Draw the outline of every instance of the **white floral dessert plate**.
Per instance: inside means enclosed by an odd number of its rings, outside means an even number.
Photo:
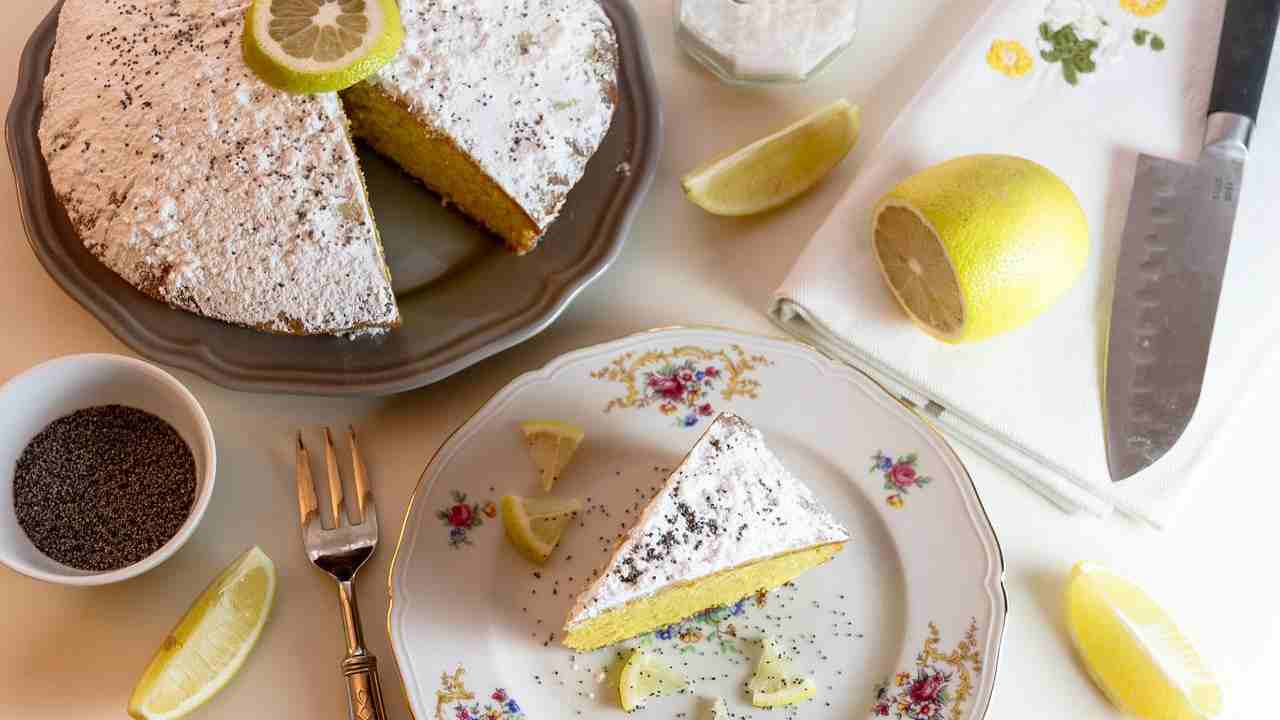
[[[971,480],[955,453],[929,425],[861,374],[794,342],[708,329],[671,329],[651,332],[574,352],[511,382],[448,440],[429,463],[411,500],[390,574],[389,634],[412,712],[418,720],[492,720],[623,717],[610,671],[628,648],[645,647],[685,674],[693,688],[684,694],[652,699],[640,714],[656,718],[697,717],[706,698],[724,698],[735,717],[763,717],[766,711],[753,710],[743,688],[760,653],[758,639],[768,634],[794,651],[797,667],[817,680],[817,697],[788,710],[789,716],[840,719],[878,716],[914,720],[975,720],[985,715],[995,680],[1006,614],[1001,550]],[[763,432],[767,444],[853,535],[843,554],[776,591],[721,608],[612,648],[577,654],[559,644],[566,613],[593,570],[606,562],[617,540],[718,412],[737,412]],[[545,567],[532,566],[508,544],[494,506],[501,494],[539,495],[538,478],[516,425],[527,419],[559,419],[585,427],[587,437],[553,491],[557,496],[582,498],[586,507]]]

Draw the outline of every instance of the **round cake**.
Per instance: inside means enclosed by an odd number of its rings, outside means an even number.
[[[535,247],[606,134],[616,101],[616,46],[611,24],[595,0],[475,0],[465,3],[400,0],[407,41],[399,56],[377,75],[345,93],[304,96],[277,91],[256,77],[243,60],[241,43],[249,0],[65,0],[44,89],[40,142],[55,192],[88,250],[138,290],[183,310],[256,329],[293,334],[346,334],[381,331],[399,325],[398,311],[348,125],[367,141],[522,253]]]

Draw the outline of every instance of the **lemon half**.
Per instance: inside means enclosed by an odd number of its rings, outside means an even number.
[[[1017,156],[975,155],[953,159],[914,175],[891,190],[877,205],[872,220],[875,254],[886,283],[912,320],[935,338],[952,344],[981,340],[1021,326],[1043,312],[1077,282],[1085,267],[1090,249],[1088,219],[1069,186],[1045,167]]]
[[[185,716],[211,698],[235,676],[254,646],[266,622],[273,604],[276,584],[276,572],[272,561],[256,546],[243,554],[213,580],[170,633],[145,670],[129,700],[128,714],[139,720],[170,720]]]
[[[717,215],[740,216],[767,211],[791,201],[815,185],[840,163],[856,144],[860,127],[860,109],[842,99],[779,131],[695,169],[682,178],[682,185],[689,199],[704,210]]]
[[[396,0],[255,0],[246,17],[243,45],[245,61],[262,80],[279,89],[296,94],[317,94],[345,89],[370,76],[394,57],[403,43],[404,32]]]
[[[1187,638],[1180,632],[1168,614],[1137,586],[1098,564],[1079,563],[1073,568],[1067,591],[1068,626],[1073,643],[1094,681],[1116,706],[1141,718],[1165,720],[1199,720],[1219,715],[1223,705],[1222,690]]]

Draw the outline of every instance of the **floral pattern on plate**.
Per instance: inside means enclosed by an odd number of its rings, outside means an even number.
[[[437,516],[449,530],[448,539],[449,546],[456,549],[466,545],[473,544],[469,536],[469,532],[483,525],[485,517],[492,519],[497,516],[497,506],[491,500],[483,503],[469,502],[466,493],[455,490],[452,494],[453,503],[437,511]]]
[[[686,620],[659,629],[643,637],[640,646],[649,646],[661,641],[678,643],[678,652],[683,653],[692,652],[705,643],[710,643],[715,654],[742,654],[737,642],[738,630],[732,619],[742,617],[750,604],[761,609],[767,605],[767,593],[762,591],[750,598],[745,598],[731,605],[708,609]]]
[[[932,478],[920,475],[917,469],[918,456],[915,452],[894,459],[880,450],[872,457],[873,461],[871,472],[879,472],[883,475],[884,489],[892,492],[886,499],[887,504],[896,509],[905,507],[905,497],[911,488],[922,488],[932,482]]]
[[[462,678],[465,673],[464,667],[459,666],[453,674],[445,672],[441,677],[441,687],[437,692],[436,720],[522,720],[525,716],[518,702],[503,688],[496,688],[484,702],[478,701],[473,693],[467,690]]]
[[[753,371],[772,364],[763,354],[749,355],[740,345],[733,345],[726,349],[712,350],[695,346],[683,346],[664,351],[653,350],[639,354],[628,352],[618,357],[607,366],[591,373],[593,379],[621,383],[625,388],[625,394],[610,400],[605,408],[606,414],[615,409],[656,407],[662,414],[674,418],[677,426],[686,428],[698,425],[702,419],[713,417],[717,412],[710,399],[717,393],[724,402],[737,397],[756,399],[761,388],[760,382],[751,375]]]
[[[977,646],[977,620],[973,619],[964,637],[950,653],[944,653],[937,648],[941,641],[940,631],[936,624],[929,622],[929,635],[921,652],[917,655],[914,673],[906,671],[897,673],[892,684],[886,682],[877,687],[873,715],[906,720],[960,720],[964,712],[964,704],[973,691],[973,676],[982,672],[982,661]]]

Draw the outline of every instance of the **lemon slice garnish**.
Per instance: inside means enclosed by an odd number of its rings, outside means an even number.
[[[170,633],[147,667],[133,692],[128,705],[129,715],[140,720],[169,720],[185,716],[211,698],[235,676],[255,644],[272,608],[276,584],[276,573],[272,561],[256,546],[242,555],[212,581]]]
[[[554,498],[528,498],[507,495],[500,499],[500,514],[509,540],[525,557],[538,564],[545,563],[557,545],[565,528],[582,508],[581,502],[576,499],[563,500]]]
[[[370,76],[394,57],[403,43],[404,32],[396,0],[255,0],[246,17],[243,46],[245,61],[265,82],[279,89],[296,94],[317,94],[345,89]]]
[[[563,470],[569,463],[585,436],[584,429],[566,422],[539,420],[521,423],[520,427],[528,444],[530,455],[540,473],[542,489],[547,492],[551,490]]]
[[[623,667],[619,679],[620,702],[625,711],[630,712],[643,706],[649,698],[671,694],[685,689],[689,686],[686,678],[652,655],[636,649],[630,656]]]
[[[816,694],[816,685],[812,678],[805,677],[798,675],[772,639],[766,637],[763,641],[762,655],[757,665],[755,673],[747,685],[754,706],[764,708],[795,704],[811,698]]]
[[[838,100],[813,114],[775,133],[695,169],[682,179],[682,186],[691,201],[708,212],[719,215],[738,216],[758,213],[781,206],[810,189],[838,165],[857,143],[860,125],[860,110],[844,100]]]
[[[1122,709],[1139,717],[1189,720],[1215,717],[1223,708],[1222,690],[1189,641],[1178,629],[1169,615],[1138,587],[1103,567],[1092,563],[1078,563],[1073,569],[1067,592],[1068,625],[1073,642],[1092,678],[1112,702]]]
[[[701,716],[703,720],[730,720],[731,717],[726,704],[723,698],[716,698],[712,699],[708,699],[705,703],[703,712]]]

